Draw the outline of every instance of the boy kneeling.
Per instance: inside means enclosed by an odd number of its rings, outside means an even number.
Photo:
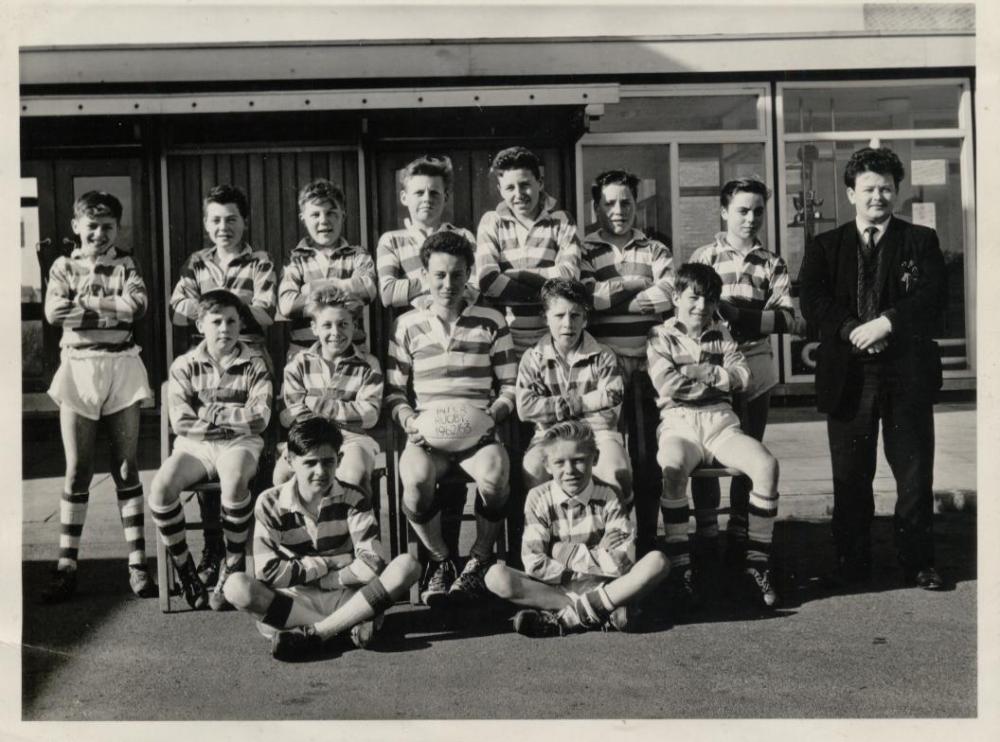
[[[697,607],[701,600],[690,563],[688,531],[690,509],[686,493],[689,475],[699,465],[718,461],[721,465],[735,468],[750,478],[748,545],[743,573],[747,588],[757,602],[767,607],[775,606],[779,598],[771,584],[770,549],[777,506],[778,462],[762,443],[743,433],[731,403],[731,394],[745,389],[751,377],[748,364],[728,330],[715,317],[722,290],[722,279],[710,265],[687,263],[677,271],[673,301],[677,314],[652,330],[647,350],[649,374],[657,393],[661,417],[657,460],[664,476],[661,503],[668,554],[674,567],[674,590],[688,607]]]
[[[362,491],[335,478],[343,438],[336,425],[318,416],[294,423],[288,433],[288,454],[294,478],[261,494],[256,505],[253,547],[255,578],[243,573],[232,575],[224,586],[225,597],[232,605],[257,617],[260,633],[270,637],[273,657],[285,661],[306,659],[323,651],[323,642],[346,632],[356,647],[367,647],[381,623],[382,614],[420,577],[420,565],[407,554],[400,555],[386,566],[381,554],[379,531],[369,501]]]
[[[614,628],[621,631],[630,630],[626,604],[649,591],[668,576],[669,562],[661,552],[653,550],[632,566],[634,547],[631,525],[614,488],[591,476],[598,450],[592,429],[583,421],[564,421],[547,429],[538,444],[544,454],[545,466],[552,479],[528,492],[525,508],[526,522],[521,549],[525,573],[497,563],[486,574],[486,584],[491,593],[527,608],[514,615],[515,632],[534,637],[560,635],[572,631]]]

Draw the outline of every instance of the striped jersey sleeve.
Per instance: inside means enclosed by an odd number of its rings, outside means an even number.
[[[615,490],[598,480],[594,480],[586,499],[567,497],[551,480],[529,491],[525,507],[525,526],[522,542],[522,562],[528,575],[548,584],[558,584],[567,576],[573,577],[585,575],[612,578],[626,574],[632,565],[633,534],[629,519],[622,511]],[[600,544],[608,531],[619,531],[629,537],[616,547],[608,549]]]
[[[402,308],[410,306],[415,298],[427,295],[421,279],[422,262],[420,256],[420,250],[424,241],[413,228],[406,228],[387,232],[381,235],[377,248],[377,263],[379,295],[384,306]],[[475,247],[477,238],[468,230],[445,223],[437,231],[453,231],[463,236]]]
[[[266,427],[271,415],[272,387],[269,373],[263,358],[252,353],[244,345],[240,355],[221,371],[207,356],[203,343],[176,359],[170,369],[168,388],[168,414],[175,434],[198,440],[217,440],[261,433]]]
[[[359,353],[353,346],[350,354],[331,362],[322,357],[318,344],[295,355],[285,368],[282,394],[285,406],[281,413],[281,424],[288,428],[295,421],[312,416],[319,416],[333,421],[343,428],[357,432],[374,427],[380,414],[384,382],[381,367],[374,355]]]
[[[544,335],[545,326],[537,289],[526,290],[523,284],[514,283],[508,274],[514,271],[529,271],[544,279],[559,277],[573,280],[580,278],[581,248],[573,220],[567,212],[557,209],[554,198],[545,197],[543,209],[523,239],[519,237],[517,221],[505,203],[500,203],[496,209],[483,215],[477,231],[476,266],[478,286],[484,297],[494,305],[505,310],[516,349],[520,355]]]
[[[633,230],[633,237],[621,251],[602,239],[600,232],[589,233],[584,240],[581,279],[593,292],[594,309],[589,320],[588,329],[598,341],[607,345],[621,356],[640,358],[645,355],[646,338],[650,330],[672,310],[673,274],[672,255],[670,249],[661,242],[648,238],[638,230]],[[649,311],[644,313],[630,312],[629,305],[634,298],[649,304]],[[646,288],[627,290],[625,280],[631,276],[642,278]]]
[[[354,487],[337,481],[321,502],[315,522],[293,503],[295,483],[294,479],[282,485],[268,490],[259,497],[255,509],[256,524],[253,547],[255,572],[258,579],[275,588],[314,584],[329,572],[331,562],[349,570],[355,562],[360,562],[377,575],[385,566],[376,523],[370,505],[364,495]]]
[[[133,323],[145,314],[148,302],[146,288],[131,256],[112,246],[103,254],[92,260],[85,258],[79,248],[70,256],[57,259],[50,270],[44,306],[45,316],[49,323],[64,328],[60,346],[94,350],[107,349],[121,350],[133,345]]]
[[[705,406],[731,402],[731,393],[744,389],[749,382],[750,374],[746,359],[724,325],[716,323],[707,328],[697,340],[687,337],[681,323],[672,317],[655,328],[650,337],[647,354],[648,372],[658,396],[657,403],[661,410],[676,406]],[[682,367],[706,364],[712,367],[712,378],[706,382],[689,378],[681,372]]]
[[[276,279],[274,266],[268,255],[262,251],[255,251],[247,245],[245,251],[230,261],[224,269],[218,261],[217,248],[211,247],[193,253],[185,263],[170,299],[173,323],[180,326],[191,325],[196,321],[198,301],[203,294],[214,289],[225,289],[237,295],[248,308],[257,326],[246,328],[239,338],[244,342],[264,342],[263,329],[273,323],[276,310]]]
[[[582,418],[596,432],[617,429],[624,395],[624,381],[617,358],[610,350],[598,344],[589,334],[585,333],[579,349],[572,354],[568,362],[560,357],[553,347],[551,337],[546,336],[522,357],[519,367],[516,387],[517,407],[520,419],[536,423],[539,432],[547,426],[563,420],[574,419],[566,397],[570,391],[580,396],[582,404]]]
[[[746,255],[727,244],[725,233],[719,233],[713,243],[699,248],[693,253],[690,260],[712,266],[720,276],[723,282],[722,299],[733,305],[738,311],[737,317],[730,322],[730,328],[735,339],[743,346],[758,342],[771,334],[792,331],[795,319],[794,304],[792,300],[790,276],[785,261],[758,243]]]
[[[462,401],[486,411],[494,401],[513,411],[516,368],[510,333],[502,316],[495,310],[477,305],[468,305],[454,324],[447,347],[442,346],[436,318],[430,310],[416,309],[400,316],[397,320],[389,347],[386,402],[394,419],[398,420],[404,411],[413,411],[408,392],[411,383],[417,411],[436,401]]]

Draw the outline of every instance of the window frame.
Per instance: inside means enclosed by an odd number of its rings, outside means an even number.
[[[977,372],[977,357],[975,315],[976,299],[976,243],[975,176],[971,79],[962,77],[918,78],[902,80],[844,80],[781,82],[775,83],[775,105],[777,170],[778,176],[775,201],[777,205],[780,229],[780,245],[788,244],[788,231],[786,159],[786,144],[801,142],[839,142],[877,139],[882,140],[957,140],[961,146],[959,159],[961,199],[964,216],[963,231],[965,254],[965,275],[966,369],[944,370],[944,379],[973,379]],[[843,130],[785,133],[784,96],[788,90],[818,89],[835,90],[865,88],[927,87],[936,85],[959,85],[961,89],[958,114],[958,126],[953,128]],[[793,374],[791,366],[791,335],[782,335],[782,377],[785,383],[814,382],[814,374]]]

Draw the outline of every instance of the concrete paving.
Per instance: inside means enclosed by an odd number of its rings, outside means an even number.
[[[22,715],[25,720],[364,719],[501,719],[624,718],[645,719],[974,717],[977,713],[975,406],[949,404],[936,409],[938,438],[935,477],[939,563],[953,587],[938,594],[903,588],[890,541],[894,482],[883,458],[876,479],[878,515],[874,530],[875,576],[862,592],[832,593],[820,584],[831,557],[828,516],[832,502],[825,424],[809,411],[776,409],[765,440],[782,463],[781,514],[774,539],[783,609],[767,615],[746,607],[718,580],[705,610],[694,616],[677,617],[657,599],[646,609],[642,634],[584,634],[549,640],[531,640],[511,633],[508,608],[497,603],[455,616],[401,604],[391,610],[376,649],[368,651],[334,647],[324,660],[294,665],[275,663],[247,617],[234,613],[160,613],[155,600],[139,601],[128,594],[123,544],[110,476],[96,476],[83,540],[79,597],[62,607],[36,606],[33,598],[46,581],[58,538],[59,477],[26,478],[23,489],[23,588]],[[147,516],[147,540],[152,548],[155,529]],[[148,468],[141,475],[147,486],[154,472]]]

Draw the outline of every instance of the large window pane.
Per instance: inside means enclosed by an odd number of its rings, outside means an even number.
[[[937,140],[882,140],[881,144],[892,148],[901,158],[907,172],[900,186],[894,211],[896,217],[933,228],[937,231],[947,267],[948,285],[948,306],[934,334],[942,343],[942,352],[947,370],[967,369],[965,341],[966,335],[965,311],[966,285],[964,213],[962,208],[960,166],[960,139]],[[853,152],[870,143],[866,141],[791,143],[786,145],[786,184],[788,200],[784,208],[787,223],[784,253],[794,280],[797,276],[805,246],[813,236],[854,218],[854,209],[847,199],[843,173],[847,161]]]
[[[627,145],[623,146],[584,146],[583,151],[583,177],[586,221],[584,228],[588,233],[598,227],[590,196],[590,186],[597,174],[610,169],[624,169],[637,175],[640,179],[636,226],[651,236],[670,246],[671,223],[670,204],[670,158],[668,145]]]
[[[679,148],[679,183],[678,244],[674,248],[675,262],[679,264],[687,259],[695,249],[712,241],[717,233],[725,228],[720,215],[719,192],[725,183],[736,178],[751,177],[764,181],[764,144],[748,144],[682,144]],[[766,223],[759,236],[763,244],[768,245]]]
[[[619,103],[606,105],[604,115],[590,123],[590,131],[595,133],[614,132],[657,131],[751,130],[758,130],[757,95],[709,96],[671,96],[622,98]]]
[[[959,104],[962,86],[956,83],[945,85],[879,87],[855,87],[816,89],[783,89],[784,125],[786,133],[830,131],[953,128],[958,126]]]

